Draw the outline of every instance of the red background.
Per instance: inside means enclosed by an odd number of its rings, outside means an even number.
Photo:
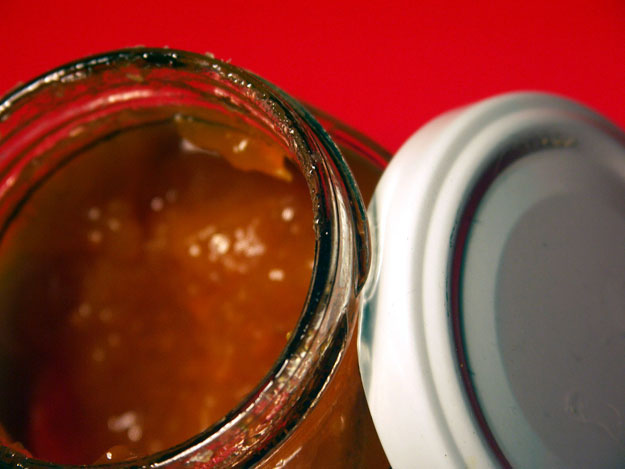
[[[472,1],[415,0],[408,2],[325,1],[288,2],[223,0],[219,2],[179,0],[140,2],[114,0],[85,2],[75,1],[0,0],[0,95],[21,81],[26,81],[51,68],[82,56],[133,45],[166,46],[210,53],[258,73],[293,94],[337,116],[394,151],[418,127],[440,112],[497,93],[517,89],[550,90],[585,102],[625,127],[625,0],[543,1],[528,0]]]

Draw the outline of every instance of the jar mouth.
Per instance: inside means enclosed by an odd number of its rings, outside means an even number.
[[[362,287],[369,265],[368,235],[364,206],[356,185],[338,149],[321,126],[302,105],[269,83],[251,73],[210,57],[172,49],[134,48],[89,57],[58,68],[13,91],[0,102],[0,192],[0,237],[30,192],[68,157],[108,134],[170,116],[182,107],[201,113],[225,110],[280,141],[289,152],[305,177],[312,197],[314,228],[316,232],[315,258],[309,291],[298,322],[282,354],[255,389],[232,411],[205,431],[171,449],[129,461],[101,465],[107,467],[155,467],[201,463],[209,467],[227,467],[258,462],[284,441],[304,415],[315,405],[343,354],[345,344],[354,329],[353,312],[346,306]],[[0,462],[38,467],[59,467],[1,447]],[[133,109],[132,117],[123,117],[120,110]]]

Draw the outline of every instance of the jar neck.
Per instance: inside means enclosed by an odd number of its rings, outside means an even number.
[[[182,465],[200,463],[205,467],[230,467],[259,461],[279,446],[318,400],[340,360],[356,324],[352,305],[364,281],[369,265],[368,235],[364,207],[356,185],[339,151],[323,128],[297,101],[253,74],[206,56],[165,49],[129,49],[93,57],[59,68],[14,91],[0,103],[0,198],[4,208],[0,217],[0,229],[2,234],[24,199],[56,169],[79,151],[101,139],[126,129],[171,118],[180,112],[202,119],[232,119],[255,128],[281,143],[305,176],[313,203],[313,222],[316,233],[315,261],[309,292],[299,321],[285,349],[273,368],[251,394],[224,418],[202,433],[174,448],[128,463],[119,463],[113,467]],[[0,448],[0,462],[38,467],[50,467],[6,448]]]

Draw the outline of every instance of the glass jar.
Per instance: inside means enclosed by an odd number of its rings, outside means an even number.
[[[123,130],[169,119],[181,110],[195,117],[219,122],[225,116],[257,128],[289,149],[306,179],[312,197],[316,238],[315,259],[309,292],[297,325],[277,362],[255,389],[238,406],[210,428],[178,446],[142,458],[106,465],[112,467],[311,467],[388,467],[369,416],[359,378],[354,331],[357,325],[357,300],[369,267],[369,242],[363,199],[342,155],[323,128],[300,103],[255,75],[211,57],[165,49],[137,48],[96,56],[61,67],[12,92],[0,104],[0,223],[3,233],[29,194],[80,150]],[[384,151],[323,113],[315,112],[337,138],[347,158],[351,160],[368,199],[387,156]],[[0,466],[39,468],[54,467],[7,446],[0,448]]]

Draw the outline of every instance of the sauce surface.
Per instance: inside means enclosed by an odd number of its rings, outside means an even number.
[[[0,335],[3,388],[0,392],[0,417],[9,437],[0,435],[5,446],[19,440],[35,457],[61,464],[88,464],[150,454],[182,442],[219,420],[256,386],[279,356],[302,310],[311,277],[315,240],[309,191],[298,170],[287,163],[266,175],[252,167],[237,169],[209,148],[210,142],[188,141],[198,129],[172,122],[121,133],[82,152],[33,193],[4,234],[0,244],[0,309],[4,331]],[[226,139],[234,154],[258,150],[277,151],[266,143],[258,144],[235,132]]]

